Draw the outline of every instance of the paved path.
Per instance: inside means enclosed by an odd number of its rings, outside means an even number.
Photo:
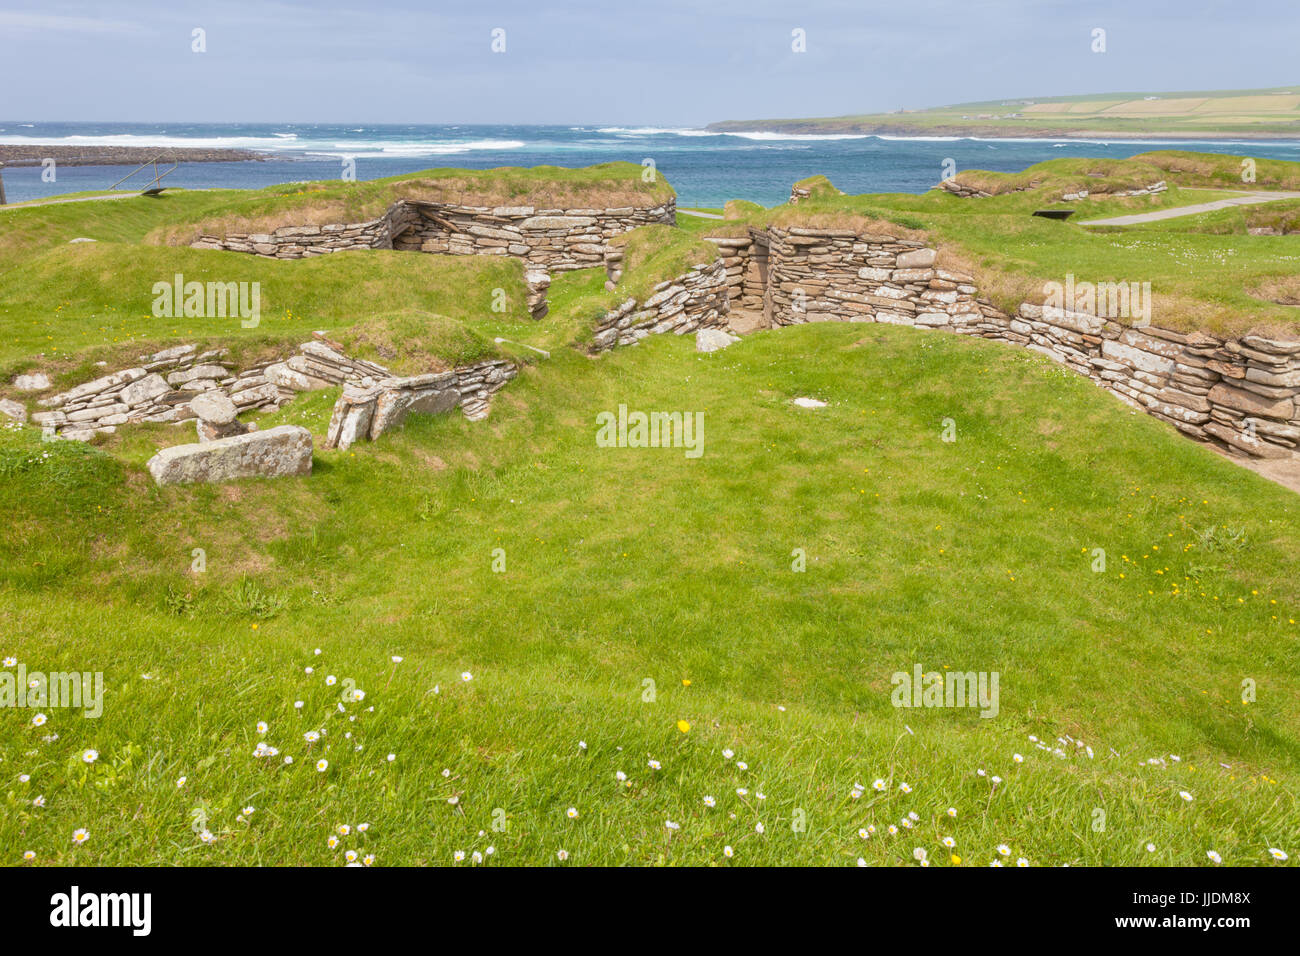
[[[123,192],[125,193],[96,196],[82,197],[67,199],[55,199],[28,201],[0,206],[0,211],[50,205],[107,200],[114,200],[128,198],[139,195],[139,192]]]
[[[1204,213],[1237,206],[1255,204],[1287,199],[1300,199],[1300,192],[1252,192],[1238,194],[1231,197],[1206,203],[1184,206],[1144,213],[1081,222],[1080,225],[1130,225]]]

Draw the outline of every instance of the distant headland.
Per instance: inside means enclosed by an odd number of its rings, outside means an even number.
[[[789,134],[856,134],[906,137],[935,136],[998,138],[1032,137],[1066,139],[1079,138],[1117,140],[1159,137],[1171,139],[1204,140],[1300,139],[1300,84],[1289,87],[1249,90],[1143,93],[1110,93],[1055,97],[1019,98],[886,113],[795,119],[729,120],[710,124],[706,129],[716,132],[767,132]]]

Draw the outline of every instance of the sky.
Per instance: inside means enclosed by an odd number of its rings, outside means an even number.
[[[1300,83],[1300,0],[733,0],[630,2],[479,0],[475,2],[294,0],[134,0],[116,3],[0,0],[0,121],[53,121],[702,125],[715,120],[841,115],[1007,98],[1093,93],[1258,88]],[[1106,30],[1106,52],[1092,52],[1094,28]],[[493,52],[493,30],[504,30],[504,52]],[[806,50],[794,52],[794,30],[804,30]],[[194,30],[203,30],[206,52],[194,52]]]

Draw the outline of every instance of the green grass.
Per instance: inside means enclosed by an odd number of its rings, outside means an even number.
[[[90,203],[11,213],[44,218],[48,230],[22,224],[0,314],[4,363],[54,370],[63,384],[97,375],[96,357],[126,358],[150,342],[203,339],[252,355],[325,327],[351,349],[412,372],[501,350],[529,361],[482,422],[413,416],[403,429],[344,452],[319,450],[338,389],[306,394],[256,423],[309,427],[318,445],[311,478],[157,488],[143,467],[157,448],[193,434],[167,425],[128,427],[91,445],[41,441],[35,428],[0,428],[0,654],[36,671],[102,671],[104,716],[0,707],[0,863],[33,850],[38,864],[338,864],[352,848],[383,865],[441,863],[493,846],[492,864],[599,864],[911,864],[919,846],[936,865],[988,865],[1005,843],[1011,863],[1208,865],[1211,848],[1230,865],[1264,865],[1300,831],[1300,624],[1300,517],[1293,494],[1189,441],[1042,357],[994,343],[891,326],[805,325],[753,335],[721,353],[698,355],[689,337],[662,336],[591,359],[582,347],[608,304],[694,263],[708,219],[632,233],[621,288],[607,293],[601,268],[555,276],[546,320],[525,318],[517,262],[376,252],[290,262],[138,243],[177,216],[201,215],[208,198],[178,194],[177,206],[127,207],[117,221]],[[1010,195],[976,203],[938,194],[823,199],[762,217],[837,217],[930,231],[964,255],[1023,277],[1064,266],[1167,269],[1256,238],[1142,230],[1098,235],[1026,216],[1033,197]],[[146,319],[150,283],[179,269],[189,278],[254,279],[286,315],[247,332]],[[892,673],[926,669],[999,673],[999,714],[891,706]],[[619,408],[704,413],[704,451],[597,447],[596,415]],[[1252,274],[1240,262],[1213,265],[1225,288]],[[488,293],[501,286],[512,308],[493,314]],[[830,403],[817,411],[792,405],[802,395]],[[95,226],[102,243],[66,246]],[[259,740],[280,750],[275,759],[252,756]]]
[[[312,479],[159,489],[97,450],[5,432],[0,452],[3,649],[33,669],[103,670],[109,695],[98,721],[58,710],[37,730],[27,710],[0,711],[8,808],[0,823],[0,858],[35,849],[41,862],[329,864],[353,847],[387,864],[452,863],[454,852],[496,847],[495,863],[576,863],[722,863],[729,844],[738,863],[907,863],[918,845],[946,864],[948,835],[965,865],[990,863],[1001,843],[1035,864],[1204,863],[1211,848],[1233,864],[1265,864],[1267,846],[1287,847],[1300,821],[1294,786],[1300,766],[1295,554],[1300,538],[1293,498],[1039,358],[990,343],[889,327],[805,326],[754,337],[707,358],[671,336],[592,361],[566,349],[500,393],[488,423],[422,418],[376,445],[318,455]],[[926,668],[1000,672],[1000,715],[987,721],[970,711],[893,709],[889,675],[919,662]],[[703,411],[706,454],[595,447],[594,415],[618,407]],[[332,396],[316,395],[277,414],[322,432]],[[1036,748],[1027,735],[1084,740],[1061,758]],[[205,847],[190,829],[197,809],[218,841]],[[913,832],[883,833],[910,811],[921,819]],[[337,707],[343,686],[365,689],[364,702]],[[371,824],[328,849],[335,826]],[[831,402],[816,412],[789,404],[801,394]],[[251,756],[259,738],[281,750],[275,761]],[[1257,703],[1239,703],[1244,678],[1257,681]],[[206,572],[190,572],[193,548],[206,550]],[[1107,572],[1092,571],[1093,548],[1107,550]],[[951,417],[958,440],[941,441],[941,420]],[[793,549],[805,549],[807,571],[792,571]],[[84,847],[69,842],[78,826],[92,831]]]

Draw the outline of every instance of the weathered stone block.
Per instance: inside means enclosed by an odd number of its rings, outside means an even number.
[[[1279,399],[1271,399],[1221,382],[1210,389],[1207,397],[1210,402],[1253,415],[1284,420],[1288,420],[1294,417],[1295,405],[1293,398]]]
[[[158,373],[152,373],[141,379],[124,387],[119,394],[119,400],[131,408],[153,403],[153,401],[171,390],[167,382]]]
[[[198,419],[216,425],[228,425],[236,420],[238,413],[238,409],[234,402],[225,394],[219,391],[210,391],[198,395],[191,401],[190,406]]]
[[[159,451],[146,465],[158,485],[222,481],[248,477],[275,477],[310,474],[312,462],[312,437],[308,430],[298,426],[287,425],[205,443],[176,446]]]
[[[935,249],[923,248],[916,250],[900,253],[896,261],[897,268],[902,269],[925,268],[933,265],[937,255]]]

